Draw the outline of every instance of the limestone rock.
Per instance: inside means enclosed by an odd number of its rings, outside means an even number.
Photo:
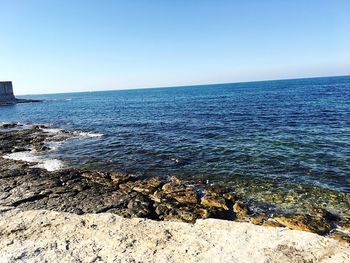
[[[103,185],[111,185],[112,181],[109,174],[101,172],[91,171],[81,172],[81,176],[85,177],[96,183]]]
[[[158,215],[161,220],[172,221],[179,221],[184,222],[193,223],[198,219],[208,214],[208,212],[203,209],[199,208],[195,206],[184,206],[180,204],[174,203],[166,203],[162,202],[164,203],[155,204],[156,208],[155,209],[156,214]]]
[[[235,202],[233,206],[233,210],[235,213],[237,217],[241,219],[246,217],[249,213],[250,211],[248,207],[241,201],[236,201],[238,202]]]
[[[0,215],[0,254],[1,262],[142,262],[146,263],[157,262],[177,263],[188,262],[209,262],[213,263],[226,262],[281,262],[285,263],[304,262],[335,263],[350,263],[350,250],[348,245],[329,238],[306,232],[285,230],[257,226],[250,224],[211,219],[205,220],[199,220],[194,224],[190,224],[175,222],[161,222],[136,218],[130,219],[123,218],[109,213],[76,215],[71,213],[67,213],[44,210],[37,210],[27,211],[11,210]]]
[[[299,230],[317,233],[320,234],[325,234],[330,231],[333,227],[332,225],[322,218],[313,217],[309,215],[297,215],[295,216],[289,216],[291,217],[284,216],[278,217],[274,217],[274,220],[283,225],[291,229]]]
[[[118,185],[124,183],[126,183],[129,179],[130,181],[130,176],[127,175],[122,173],[116,172],[112,172],[114,173],[111,173],[110,177],[113,183],[113,184]]]
[[[201,204],[208,207],[213,207],[222,208],[226,210],[229,210],[229,208],[227,207],[225,199],[221,196],[215,195],[205,194],[201,199]]]
[[[162,183],[162,179],[159,177],[155,177],[145,180],[129,181],[123,184],[121,184],[118,186],[122,189],[130,189],[141,193],[148,194],[152,194],[159,188]]]
[[[266,216],[262,215],[255,215],[249,218],[249,219],[252,224],[259,225],[263,225],[264,223],[265,222],[266,222],[268,218]]]
[[[162,189],[163,190],[158,192],[156,196],[168,199],[173,199],[181,203],[190,203],[195,204],[198,202],[197,197],[197,193],[194,187],[191,186],[179,185],[171,183],[167,183],[163,185]]]

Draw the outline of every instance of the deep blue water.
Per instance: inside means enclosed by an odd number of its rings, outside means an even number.
[[[92,131],[103,133],[103,137],[71,141],[60,148],[58,152],[51,154],[64,160],[69,165],[88,163],[100,168],[121,170],[138,174],[181,175],[187,177],[199,177],[247,188],[251,187],[250,182],[266,183],[259,191],[269,193],[268,187],[288,192],[290,184],[299,187],[318,187],[349,195],[350,191],[350,77],[320,78],[227,84],[187,87],[80,93],[31,96],[30,98],[46,99],[44,103],[22,104],[0,108],[0,121],[41,123],[68,129]]]

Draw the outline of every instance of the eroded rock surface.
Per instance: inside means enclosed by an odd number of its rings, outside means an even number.
[[[20,211],[14,209],[0,214],[0,262],[7,262],[137,262],[216,262],[259,263],[263,262],[278,263],[312,262],[325,263],[348,263],[350,259],[350,246],[344,243],[340,243],[336,240],[310,233],[279,228],[270,228],[258,226],[247,223],[240,223],[214,219],[198,220],[193,224],[189,224],[177,222],[162,222],[138,218],[126,219],[109,213],[76,215],[71,213],[67,213],[44,210]]]

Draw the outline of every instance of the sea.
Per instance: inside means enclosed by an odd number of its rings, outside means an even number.
[[[263,204],[269,204],[288,211],[300,211],[311,205],[317,205],[344,216],[350,216],[350,76],[253,82],[143,89],[22,96],[20,98],[44,100],[40,103],[20,104],[0,107],[0,123],[46,124],[51,129],[66,129],[81,134],[58,145],[40,157],[48,160],[58,160],[63,167],[78,167],[124,172],[138,176],[178,176],[184,178],[203,179],[209,184],[224,185],[245,198]]]

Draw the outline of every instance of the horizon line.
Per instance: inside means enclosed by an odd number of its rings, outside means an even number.
[[[302,77],[292,78],[270,79],[253,80],[249,81],[224,82],[207,83],[197,84],[180,85],[172,86],[163,86],[141,87],[119,88],[114,89],[98,90],[93,90],[65,92],[42,93],[28,94],[16,94],[16,96],[28,96],[45,95],[49,95],[79,93],[86,93],[103,92],[122,91],[133,90],[156,89],[172,88],[191,87],[196,87],[214,85],[236,84],[249,83],[260,82],[279,81],[294,80],[309,79],[320,78],[343,77],[350,77],[350,72],[349,74],[343,75],[336,75],[320,76]]]

